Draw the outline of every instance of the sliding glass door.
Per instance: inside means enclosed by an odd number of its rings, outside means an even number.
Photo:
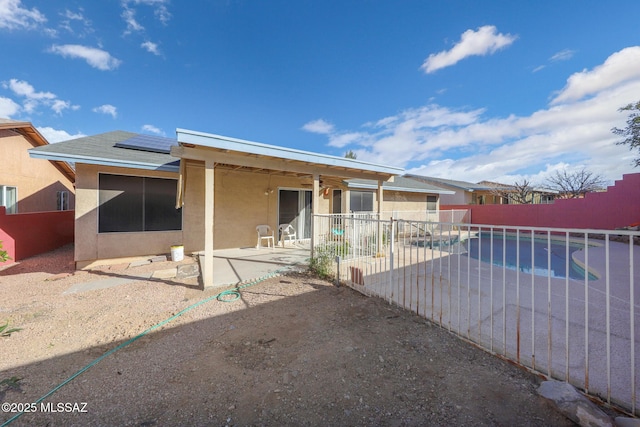
[[[296,231],[298,238],[311,238],[311,232],[312,195],[312,190],[279,189],[278,225],[287,224],[291,224]]]

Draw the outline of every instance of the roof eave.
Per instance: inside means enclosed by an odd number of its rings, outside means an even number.
[[[173,165],[169,163],[160,164],[143,162],[135,162],[123,160],[73,155],[47,152],[47,153],[29,150],[30,157],[38,159],[43,159],[53,161],[60,161],[76,163],[90,164],[117,167],[122,167],[138,169],[177,172],[179,171],[179,165]],[[174,160],[178,161],[179,159]]]
[[[400,175],[404,172],[403,168],[392,167],[362,161],[323,154],[276,146],[218,135],[182,129],[177,129],[176,131],[179,144],[192,144],[224,150],[235,151],[242,153],[267,156],[289,160],[353,169],[360,169],[368,171],[391,175]]]
[[[423,189],[404,187],[399,187],[395,186],[383,185],[383,190],[388,191],[395,191],[415,193],[436,194],[442,194],[451,195],[456,193],[448,190]],[[346,181],[347,187],[357,189],[369,189],[374,190],[378,188],[377,185],[362,183],[355,183]]]

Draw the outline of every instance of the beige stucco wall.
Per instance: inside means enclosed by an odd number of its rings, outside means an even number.
[[[260,224],[267,224],[275,230],[278,226],[278,189],[311,190],[311,178],[286,176],[279,173],[253,172],[217,167],[214,174],[214,248],[218,249],[256,246],[257,241],[256,226]],[[186,180],[187,184],[184,197],[185,210],[184,217],[184,245],[187,252],[204,250],[204,163],[191,161],[187,163]],[[331,191],[326,196],[321,189],[317,213],[329,213]]]
[[[451,188],[446,188],[450,190],[455,191],[455,194],[449,195],[451,194],[445,194],[441,195],[440,199],[440,203],[444,205],[453,204],[472,204],[472,197],[473,193],[459,189]]]
[[[2,159],[2,166],[0,170],[0,185],[13,186],[17,188],[18,204],[18,213],[53,211],[57,210],[57,191],[69,191],[69,210],[73,209],[75,205],[75,200],[73,183],[68,180],[52,163],[46,160],[29,158],[28,150],[34,147],[21,134],[8,130],[0,130],[0,159]]]
[[[419,212],[423,213],[426,212],[426,208],[427,194],[421,193],[412,193],[393,191],[383,191],[383,212]]]
[[[77,267],[81,268],[96,260],[163,254],[169,253],[171,245],[181,244],[183,240],[183,231],[108,233],[98,233],[98,174],[103,173],[177,179],[178,173],[111,167],[95,165],[76,164],[76,196],[77,200],[75,215],[75,259]],[[183,211],[183,225],[185,220]]]
[[[413,193],[388,190],[384,190],[382,207],[383,219],[387,219],[395,212],[404,212],[403,217],[418,220],[426,220],[425,216],[427,208],[427,194],[423,193]],[[350,192],[344,192],[346,200],[346,212],[350,212]],[[377,191],[371,191],[373,193],[374,211],[377,206]],[[415,217],[406,216],[413,212]],[[438,197],[438,209],[440,202],[440,197]],[[354,191],[368,191],[370,190],[351,190]],[[433,196],[439,196],[435,194],[430,194]]]

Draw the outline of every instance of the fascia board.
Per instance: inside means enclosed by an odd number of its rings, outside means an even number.
[[[350,159],[318,153],[309,152],[290,148],[271,145],[189,130],[181,129],[176,130],[178,142],[197,145],[219,149],[273,157],[310,163],[315,163],[330,166],[353,169],[357,169],[394,175],[400,175],[404,173],[404,169],[365,162],[354,159]]]
[[[118,167],[122,167],[138,169],[179,172],[179,165],[162,164],[160,165],[152,163],[140,162],[133,162],[125,160],[110,159],[77,155],[61,154],[48,152],[46,153],[28,150],[31,158],[78,163],[91,164]]]

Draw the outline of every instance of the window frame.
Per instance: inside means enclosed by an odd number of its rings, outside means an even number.
[[[70,192],[67,190],[62,190],[57,192],[56,209],[58,211],[64,211],[69,210],[70,203],[69,202]]]
[[[363,191],[351,190],[349,196],[349,210],[352,212],[374,212],[374,192],[370,191]],[[354,209],[353,202],[354,198],[356,195],[360,196],[360,207],[363,207],[365,201],[363,197],[364,195],[370,196],[371,202],[371,209],[367,210],[360,209],[358,210]]]
[[[18,213],[18,191],[17,186],[5,185],[0,185],[0,206],[5,207],[5,214],[14,214]],[[7,193],[8,193],[7,189],[13,189],[14,200],[12,206],[7,206],[7,199],[8,201]]]

